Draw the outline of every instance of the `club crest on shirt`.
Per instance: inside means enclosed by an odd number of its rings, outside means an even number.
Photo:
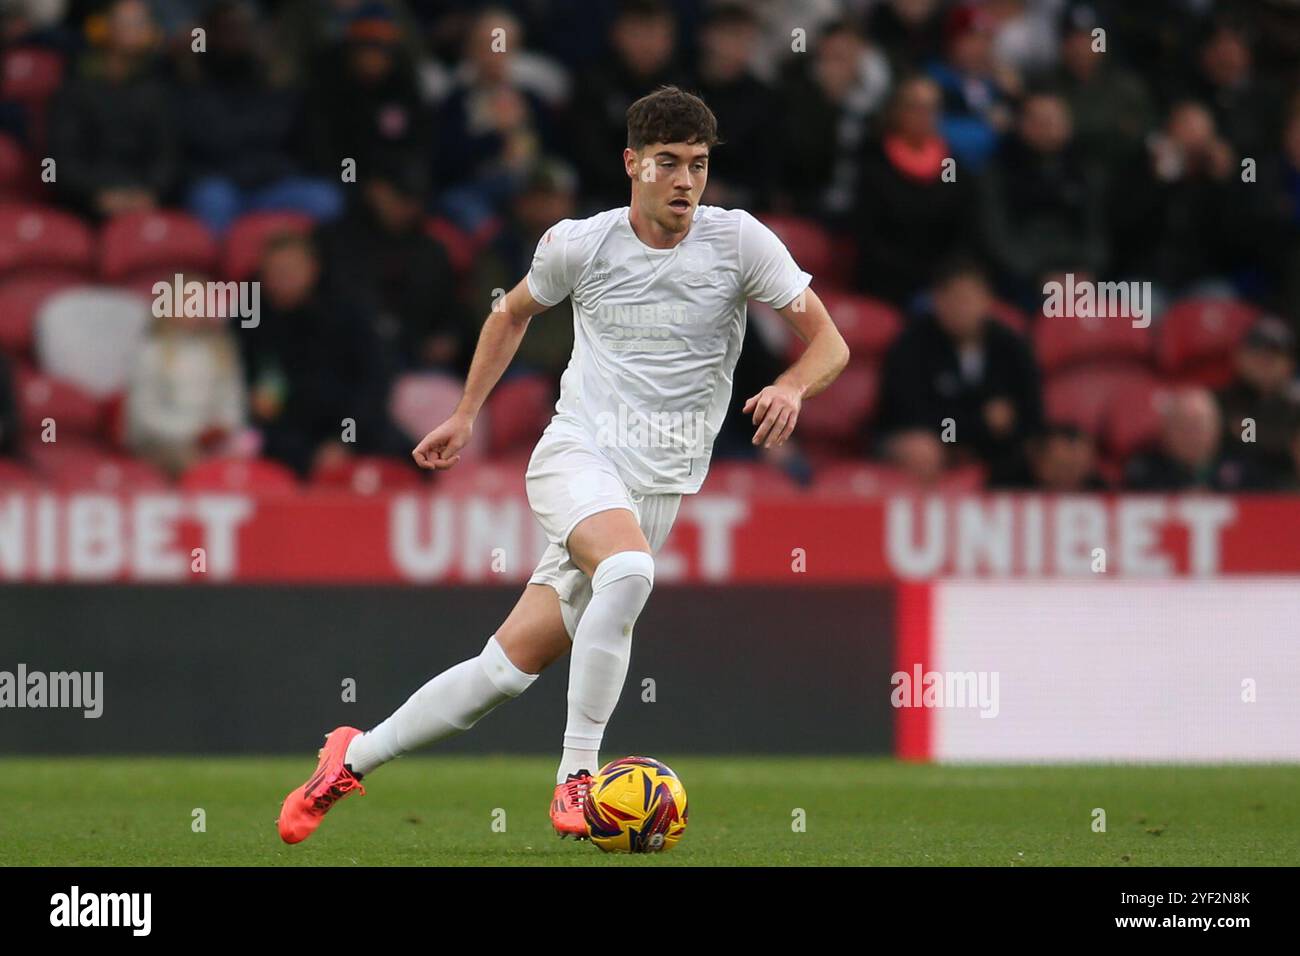
[[[612,269],[610,261],[606,258],[602,256],[598,256],[592,263],[591,279],[598,281],[607,280],[612,273]]]

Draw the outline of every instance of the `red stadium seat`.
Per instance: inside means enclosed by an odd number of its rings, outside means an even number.
[[[1160,370],[1180,383],[1202,385],[1212,388],[1220,388],[1228,384],[1233,375],[1233,352],[1260,314],[1260,310],[1250,304],[1228,299],[1192,299],[1176,303],[1167,310],[1161,320],[1156,341],[1156,360]]]
[[[29,276],[48,274],[86,276],[93,275],[95,249],[93,232],[76,217],[67,213],[39,206],[24,204],[0,205],[0,274],[23,270]]]
[[[33,346],[36,318],[42,305],[54,295],[78,283],[75,278],[51,276],[30,278],[18,276],[0,284],[0,351],[23,355],[29,354]]]
[[[20,47],[4,53],[2,73],[0,80],[0,99],[18,101],[31,104],[43,104],[58,88],[62,81],[64,62],[62,55],[55,51],[36,47]]]
[[[392,390],[389,403],[390,416],[413,444],[419,441],[431,430],[447,419],[459,402],[463,391],[463,383],[456,377],[441,373],[409,373],[399,377]],[[482,456],[486,451],[491,428],[490,413],[485,409],[480,415],[468,444],[461,452],[462,458]]]
[[[43,485],[39,477],[33,470],[18,462],[6,459],[0,459],[0,491],[27,490],[37,490]]]
[[[853,443],[861,435],[875,408],[878,395],[878,369],[873,361],[859,361],[855,357],[836,380],[822,393],[805,402],[802,407],[796,428],[801,438],[831,442]]]
[[[14,138],[0,133],[0,199],[11,202],[20,201],[28,195],[29,180],[33,179],[27,158],[22,148]]]
[[[816,470],[812,490],[817,495],[873,497],[911,489],[914,484],[907,474],[898,469],[886,464],[856,460],[826,463]]]
[[[487,402],[488,418],[490,424],[488,450],[490,455],[496,456],[524,446],[532,447],[541,435],[552,415],[556,398],[556,387],[550,377],[540,374],[522,374],[502,381],[493,391]]]
[[[274,493],[291,493],[298,490],[299,484],[295,473],[280,463],[267,459],[219,458],[199,463],[186,470],[181,476],[179,484],[182,489],[188,491],[212,491]]]
[[[1111,389],[1102,444],[1110,454],[1121,460],[1155,442],[1160,436],[1164,407],[1171,390],[1169,385],[1151,377],[1143,378],[1134,377],[1126,381],[1118,383]]]
[[[790,216],[765,216],[761,219],[785,245],[800,268],[809,273],[815,278],[835,275],[835,253],[834,244],[829,234],[813,220]]]
[[[66,491],[128,492],[167,489],[171,485],[166,475],[149,462],[121,455],[100,442],[83,439],[61,439],[52,445],[28,441],[26,448],[45,484]]]
[[[421,474],[409,459],[404,463],[393,459],[377,456],[362,456],[354,458],[348,458],[314,471],[311,477],[312,485],[319,488],[342,490],[361,495],[372,495],[383,492],[416,488],[423,486]]]
[[[481,249],[487,233],[482,230],[476,235],[470,235],[450,221],[439,217],[430,217],[425,224],[425,233],[443,245],[453,270],[459,275],[464,275],[472,268],[475,257]]]
[[[1158,378],[1148,370],[1125,362],[1114,366],[1094,365],[1070,369],[1048,376],[1044,391],[1045,412],[1049,421],[1073,424],[1095,437],[1101,438],[1107,426],[1107,421],[1114,394],[1121,389],[1132,395],[1132,390],[1158,384]]]
[[[1024,312],[1010,303],[1000,300],[994,300],[990,311],[991,317],[1019,334],[1024,335],[1028,334],[1030,326],[1028,318]]]
[[[1034,333],[1034,346],[1040,365],[1046,374],[1080,364],[1102,360],[1128,359],[1140,362],[1148,361],[1152,351],[1153,329],[1134,327],[1130,318],[1114,317],[1087,318],[1083,317],[1044,317],[1038,319]]]
[[[820,297],[849,347],[854,360],[876,357],[883,353],[902,329],[903,318],[899,311],[887,302],[863,296],[839,292],[827,292]],[[792,360],[802,353],[804,344],[794,336]]]
[[[171,279],[175,273],[196,270],[211,274],[217,259],[217,243],[202,222],[187,214],[174,211],[150,211],[124,214],[110,220],[103,228],[100,270],[103,277],[111,282],[126,283],[142,278]]]
[[[830,290],[846,290],[854,288],[857,268],[857,244],[853,237],[845,234],[838,234],[833,237],[832,259],[829,273],[823,277],[825,282],[819,284],[819,289],[824,285]],[[807,268],[801,264],[801,268]]]
[[[227,279],[242,281],[252,278],[258,271],[264,246],[269,239],[283,233],[306,234],[312,230],[313,220],[305,214],[292,212],[256,212],[242,216],[233,223],[227,236],[223,259],[222,272]]]
[[[101,401],[74,385],[46,375],[29,367],[19,366],[17,373],[17,392],[24,432],[37,442],[44,429],[44,422],[46,418],[53,420],[55,441],[62,441],[65,436],[95,436],[101,431],[104,418],[104,408]]]
[[[730,494],[742,497],[797,494],[800,490],[799,485],[788,475],[777,467],[762,461],[750,461],[731,459],[714,459],[711,463],[702,491],[710,493]]]

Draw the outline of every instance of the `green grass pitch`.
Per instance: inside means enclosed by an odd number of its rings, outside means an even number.
[[[595,865],[1090,865],[1300,865],[1300,766],[1168,767],[991,767],[919,765],[881,759],[663,756],[683,778],[690,800],[690,824],[680,845],[666,854],[632,857],[603,854],[588,843],[558,839],[549,828],[547,810],[555,761],[547,757],[407,757],[369,776],[366,796],[353,795],[337,807],[310,841],[292,848],[281,844],[273,827],[281,798],[313,770],[313,758],[0,758],[5,792],[0,798],[0,865]],[[1106,833],[1093,832],[1093,808],[1106,811]],[[206,813],[206,833],[191,829],[196,807]],[[795,830],[800,809],[806,828]]]

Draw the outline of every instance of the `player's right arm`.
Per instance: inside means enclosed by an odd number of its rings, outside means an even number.
[[[443,470],[452,467],[460,460],[459,452],[468,442],[472,434],[473,423],[491,391],[511,362],[533,316],[549,307],[533,298],[526,278],[521,281],[496,303],[483,324],[467,377],[463,396],[450,417],[424,437],[412,452],[413,458],[420,467],[433,470]]]

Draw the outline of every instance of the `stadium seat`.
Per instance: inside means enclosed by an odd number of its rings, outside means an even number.
[[[19,462],[8,459],[0,459],[0,492],[19,490],[38,490],[42,485],[40,478],[32,469]]]
[[[1011,304],[1002,300],[994,300],[990,311],[991,317],[1023,336],[1029,333],[1030,325],[1028,318],[1022,310]]]
[[[74,215],[45,207],[27,204],[0,204],[0,275],[23,270],[25,278],[46,275],[88,277],[93,275],[95,249],[94,236],[91,230]]]
[[[836,380],[824,392],[803,403],[796,428],[802,439],[848,444],[858,440],[875,409],[878,393],[878,370],[876,364],[869,360],[859,361],[855,356]]]
[[[1106,451],[1116,459],[1122,460],[1156,441],[1160,436],[1163,414],[1163,406],[1171,390],[1169,384],[1151,377],[1145,378],[1134,377],[1117,383],[1110,390],[1102,443]]]
[[[829,234],[816,221],[792,216],[765,216],[761,219],[785,245],[800,268],[816,277],[835,275],[835,253],[834,244]]]
[[[1045,413],[1049,421],[1072,424],[1097,438],[1101,438],[1107,426],[1107,419],[1113,395],[1121,389],[1130,394],[1145,387],[1153,387],[1160,381],[1151,371],[1125,362],[1114,365],[1093,365],[1068,369],[1048,376],[1044,390]]]
[[[35,441],[43,433],[45,419],[51,419],[55,425],[54,434],[57,441],[62,441],[65,436],[94,436],[100,433],[103,423],[103,405],[97,398],[73,384],[65,382],[29,367],[19,365],[16,376],[18,398],[24,433]]]
[[[42,305],[54,295],[80,283],[74,278],[53,276],[29,278],[17,276],[0,284],[0,351],[21,356],[28,356],[33,348],[36,320]]]
[[[49,444],[30,442],[25,446],[44,484],[65,491],[130,492],[167,489],[171,486],[166,474],[148,462],[119,454],[101,442],[74,437]]]
[[[425,223],[425,233],[442,244],[454,272],[458,275],[466,275],[472,267],[476,256],[489,237],[488,226],[471,235],[447,219],[440,217],[429,217]],[[496,224],[488,224],[494,229]]]
[[[216,264],[218,250],[217,243],[201,221],[185,213],[174,211],[148,211],[120,215],[110,220],[103,228],[100,272],[103,278],[113,283],[124,284],[151,277],[155,279],[171,279],[175,273],[195,270],[211,274]]]
[[[314,471],[311,476],[311,484],[317,488],[348,491],[355,494],[368,496],[383,492],[420,488],[423,484],[421,473],[409,459],[405,462],[379,456],[361,456],[347,459]]]
[[[532,447],[541,435],[552,415],[556,398],[556,386],[550,377],[542,374],[531,373],[515,375],[501,381],[493,391],[487,402],[487,416],[490,423],[488,451],[491,456],[498,456],[523,446]]]
[[[202,462],[187,469],[180,477],[179,486],[186,491],[215,491],[261,493],[289,493],[297,491],[299,487],[298,479],[291,469],[273,460],[256,458],[219,458]]]
[[[716,457],[709,465],[709,471],[701,490],[707,493],[729,494],[744,497],[756,496],[789,495],[799,493],[800,487],[791,477],[779,468],[762,461],[750,461]]]
[[[60,86],[63,75],[64,61],[62,55],[55,51],[37,47],[19,47],[4,53],[2,75],[0,79],[0,99],[21,102],[25,104],[43,104]]]
[[[152,318],[148,300],[135,294],[103,287],[80,287],[56,293],[45,302],[37,316],[34,348],[40,367],[49,374],[76,385],[102,400],[126,388],[133,362],[146,337]]]
[[[446,420],[459,402],[463,391],[463,383],[456,377],[442,373],[409,373],[399,377],[392,390],[389,405],[390,417],[414,445],[431,430]],[[462,458],[485,455],[491,427],[490,415],[485,408],[476,422],[469,444],[461,451]]]
[[[306,234],[312,230],[313,220],[305,214],[292,212],[254,212],[242,216],[233,223],[227,236],[223,256],[222,273],[225,278],[236,281],[251,279],[258,271],[264,246],[270,238],[283,233]]]
[[[1153,329],[1133,326],[1131,319],[1116,317],[1093,318],[1083,317],[1039,317],[1034,332],[1034,347],[1041,369],[1048,374],[1085,363],[1106,360],[1126,359],[1142,363],[1149,361],[1152,351]]]
[[[1157,366],[1167,376],[1182,384],[1198,384],[1213,388],[1220,388],[1228,384],[1233,375],[1233,352],[1260,314],[1259,308],[1236,300],[1211,298],[1186,300],[1173,304],[1161,318],[1155,347]]]
[[[896,308],[884,301],[854,294],[832,291],[821,295],[822,300],[849,348],[854,360],[876,357],[884,353],[902,328],[904,319]],[[805,344],[792,336],[792,360],[802,353]]]
[[[856,241],[851,235],[838,234],[832,237],[832,249],[830,269],[827,275],[813,277],[824,279],[824,283],[819,283],[819,291],[825,284],[827,291],[854,289],[858,262],[858,249]]]
[[[22,201],[28,194],[29,180],[33,179],[23,149],[13,137],[0,133],[0,200],[11,202]]]
[[[986,476],[985,469],[977,464],[959,466],[944,473],[932,488],[924,488],[905,472],[889,464],[856,460],[823,463],[816,471],[812,488],[814,495],[837,497],[873,497],[921,491],[958,494],[978,491],[983,487]]]

